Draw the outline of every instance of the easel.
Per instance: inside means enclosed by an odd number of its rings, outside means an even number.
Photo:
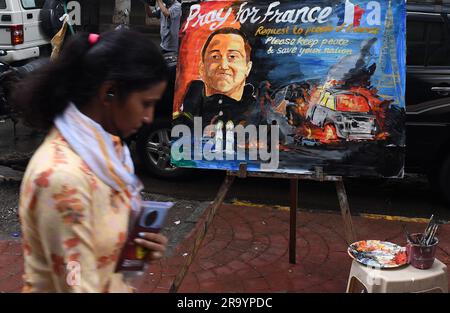
[[[185,263],[175,278],[169,291],[172,293],[177,291],[193,260],[198,251],[217,210],[222,204],[236,176],[242,178],[251,177],[290,179],[290,220],[289,243],[289,261],[292,265],[296,263],[296,233],[297,219],[298,197],[298,180],[329,181],[335,182],[337,194],[340,206],[344,227],[346,242],[350,244],[356,241],[356,237],[352,222],[350,210],[344,185],[343,180],[341,176],[336,176],[324,175],[322,167],[316,167],[314,174],[300,174],[267,172],[248,172],[246,163],[241,163],[238,171],[233,171],[229,170],[214,200],[207,209],[205,217],[203,220],[203,225],[198,228],[195,240],[191,251],[187,257]]]

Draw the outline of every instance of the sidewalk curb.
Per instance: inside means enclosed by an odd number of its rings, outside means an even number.
[[[9,167],[4,166],[0,165],[0,182],[21,182],[23,177],[24,172],[15,170]]]
[[[430,219],[424,218],[419,218],[402,216],[388,215],[379,214],[363,213],[352,213],[352,216],[356,216],[361,217],[367,219],[374,219],[379,220],[381,219],[389,221],[398,221],[416,223],[428,223]],[[265,208],[270,207],[276,210],[283,211],[289,211],[291,207],[279,205],[261,204],[235,199],[230,202],[225,202],[225,203],[233,205],[248,207],[261,208]],[[306,210],[299,207],[297,210],[300,211],[321,213],[325,213],[335,214],[335,211],[329,211],[317,210],[319,211],[311,210]],[[441,220],[442,224],[449,224],[450,221],[446,220]]]

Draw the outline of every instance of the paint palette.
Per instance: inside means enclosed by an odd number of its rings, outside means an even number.
[[[407,264],[406,248],[390,242],[375,240],[363,240],[351,244],[348,248],[348,253],[353,259],[362,264],[369,266],[383,269],[400,267]]]

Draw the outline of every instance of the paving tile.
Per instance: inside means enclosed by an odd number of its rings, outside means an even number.
[[[248,269],[244,269],[236,271],[236,277],[238,277],[243,280],[245,279],[258,278],[262,277],[261,273],[253,268],[246,268]]]
[[[219,265],[227,264],[228,263],[239,258],[242,254],[242,252],[234,250],[235,249],[226,249],[226,250],[218,252],[209,258],[212,262],[214,262]]]
[[[228,266],[229,267],[236,271],[248,268],[249,266],[248,264],[238,260],[233,260],[227,264]]]
[[[274,292],[288,292],[292,287],[288,276],[284,273],[280,273],[274,272],[275,273],[271,273],[268,275],[264,276],[268,284],[271,291]]]
[[[161,268],[161,272],[158,273],[161,275],[171,275],[175,276],[179,271],[181,267],[182,266],[172,266],[168,264],[166,264]],[[155,273],[157,273],[156,271]]]
[[[228,247],[241,251],[246,251],[251,247],[252,243],[251,241],[245,240],[234,239],[231,243],[230,241],[230,246]]]
[[[178,292],[182,293],[185,292],[189,292],[193,293],[198,292],[198,291],[200,287],[198,281],[198,280],[195,274],[187,274],[183,281],[182,285],[179,287]]]
[[[203,271],[199,271],[195,273],[199,281],[202,281],[207,280],[212,278],[216,278],[216,275],[214,271],[212,270],[205,270]]]
[[[255,268],[255,267],[264,266],[270,264],[272,264],[263,258],[264,257],[259,256],[261,257],[257,257],[249,261],[248,264]]]
[[[2,252],[2,254],[4,254],[12,256],[21,256],[23,255],[21,243],[17,241],[8,241],[8,243],[5,248]]]
[[[153,290],[152,289],[152,293],[169,293],[170,288],[169,290],[169,288],[157,287]]]
[[[174,280],[175,276],[171,275],[169,276],[162,276],[157,285],[156,288],[164,289],[168,289],[171,287]]]
[[[282,234],[278,233],[273,233],[275,234],[267,234],[269,235],[270,243],[271,247],[275,248],[286,249],[287,246],[288,248],[288,238],[286,237]]]
[[[16,273],[16,274],[8,276],[1,281],[0,282],[0,291],[7,292],[13,292],[18,293],[16,292],[21,292],[22,286],[23,286],[22,273]]]
[[[200,287],[198,283],[191,283],[183,282],[183,283],[178,290],[179,293],[196,293],[200,291]]]
[[[222,286],[219,281],[215,280],[202,280],[200,281],[199,282],[199,289],[198,287],[199,292],[208,293],[215,293],[222,292]]]
[[[200,266],[201,270],[208,270],[218,266],[218,264],[217,263],[212,261],[208,259],[199,259],[197,264]],[[193,268],[189,269],[194,272],[196,272],[197,271]]]
[[[3,254],[4,250],[6,250],[8,246],[8,241],[4,240],[5,241],[0,241],[0,254]]]
[[[253,237],[253,233],[251,231],[248,231],[244,232],[236,232],[234,233],[234,237],[235,239],[244,240],[251,240]]]
[[[218,240],[211,242],[205,246],[202,247],[198,253],[198,257],[203,258],[207,258],[217,253],[223,253],[223,252],[226,248],[230,242],[221,240]]]
[[[266,251],[265,252],[266,255],[271,255],[277,257],[275,258],[280,258],[288,254],[288,248],[287,246],[283,248],[279,248],[275,246],[270,245]]]
[[[250,250],[244,253],[239,256],[239,259],[244,262],[248,262],[252,260],[258,256],[259,254],[255,251]]]
[[[9,290],[11,283],[10,279],[11,275],[7,275],[7,276],[1,278],[0,281],[0,292],[7,292],[7,290]]]
[[[270,287],[265,278],[263,277],[259,277],[257,278],[249,278],[244,280],[244,287],[246,292],[253,292],[266,291],[270,291]]]
[[[216,275],[216,276],[220,277],[222,275],[227,275],[232,274],[235,270],[227,266],[223,266],[212,269],[212,270]]]
[[[16,258],[13,256],[5,254],[0,254],[0,269],[4,268],[8,268],[10,266],[15,262]]]

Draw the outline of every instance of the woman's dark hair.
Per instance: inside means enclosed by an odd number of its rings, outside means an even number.
[[[74,102],[78,107],[82,107],[95,97],[102,84],[107,81],[114,81],[114,91],[117,97],[122,100],[127,98],[130,93],[146,89],[168,78],[168,70],[161,52],[145,35],[131,30],[122,29],[103,33],[95,44],[90,44],[88,38],[90,34],[84,33],[76,34],[64,47],[59,57],[34,72],[16,86],[13,98],[13,103],[22,114],[26,124],[33,127],[46,130],[52,127],[54,118],[63,112],[70,101]]]

